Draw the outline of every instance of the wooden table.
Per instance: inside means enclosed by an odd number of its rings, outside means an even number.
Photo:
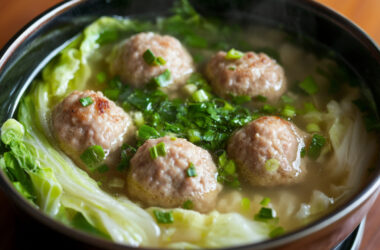
[[[51,237],[60,242],[59,246],[72,249],[81,248],[80,244],[71,241],[63,236],[58,236],[52,233],[40,226],[35,226],[35,222],[22,213],[17,210],[9,199],[0,191],[0,249],[22,249],[26,246],[34,246],[39,247],[41,243]],[[59,2],[61,0],[0,0],[0,48],[24,25],[40,13]],[[318,0],[325,4],[340,12],[352,20],[363,28],[380,44],[380,0]],[[364,250],[380,249],[380,208],[380,197],[367,216],[367,221],[363,240],[360,248]],[[33,230],[42,230],[40,239],[28,237],[28,234]],[[47,242],[42,246],[50,247]],[[50,244],[51,248],[57,247]],[[21,242],[28,243],[25,245]]]

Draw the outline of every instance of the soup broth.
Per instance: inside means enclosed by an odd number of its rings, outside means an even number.
[[[368,173],[377,148],[376,138],[363,121],[374,115],[375,111],[368,110],[364,115],[355,104],[365,104],[360,79],[332,52],[309,40],[306,46],[291,34],[279,29],[260,26],[241,27],[205,19],[191,9],[190,13],[177,12],[174,16],[158,18],[155,22],[109,17],[103,17],[93,23],[48,64],[21,102],[17,119],[20,123],[10,119],[2,128],[2,139],[8,150],[3,153],[1,166],[21,193],[41,210],[73,227],[77,227],[76,220],[84,217],[88,227],[99,236],[134,246],[151,246],[180,248],[193,247],[219,247],[246,244],[278,236],[299,228],[329,213],[359,190]],[[196,201],[189,200],[178,206],[163,207],[142,201],[127,192],[132,160],[146,141],[168,136],[174,141],[183,138],[208,152],[217,171],[215,179],[222,188],[212,210],[199,212],[193,209]],[[233,158],[227,148],[233,134],[261,117],[277,117],[297,127],[304,141],[297,152],[307,172],[302,180],[296,183],[273,185],[251,185],[241,176],[239,160]],[[82,153],[76,157],[67,153],[56,135],[54,117],[60,104],[75,90],[88,90],[99,91],[121,108],[132,119],[128,129],[129,139],[112,152],[104,150],[102,159],[92,167],[88,162],[99,156],[91,150],[90,160]],[[133,86],[111,68],[126,41],[135,35],[148,32],[173,36],[183,44],[194,62],[194,72],[188,74],[178,83],[163,87],[153,81],[141,87]],[[205,72],[206,65],[218,51],[235,52],[238,60],[249,51],[266,54],[283,68],[287,84],[286,91],[275,101],[262,95],[251,96],[235,95],[221,97],[216,94]],[[26,157],[17,153],[19,147]],[[367,145],[364,153],[360,145]],[[162,66],[170,62],[157,62]],[[23,169],[20,175],[17,169]]]

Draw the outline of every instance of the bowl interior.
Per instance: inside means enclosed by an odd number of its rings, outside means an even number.
[[[0,86],[2,90],[0,94],[0,122],[4,121],[15,114],[20,97],[26,90],[34,78],[50,59],[54,56],[87,25],[101,16],[127,16],[139,18],[153,18],[157,16],[166,16],[175,1],[153,0],[94,0],[92,1],[70,1],[62,4],[47,12],[41,17],[18,33],[14,39],[4,47],[0,54]],[[317,3],[299,0],[237,0],[233,1],[223,0],[199,1],[191,1],[197,10],[206,17],[213,17],[242,25],[251,24],[257,24],[280,28],[292,33],[301,44],[306,44],[309,39],[317,41],[322,45],[336,52],[343,61],[362,79],[369,91],[375,97],[375,105],[379,109],[380,91],[380,53],[378,48],[364,32],[347,20]],[[100,246],[110,247],[110,243],[82,233],[71,234],[74,230],[65,228],[57,222],[53,221],[30,206],[22,199],[10,185],[5,176],[1,174],[1,181],[5,189],[16,201],[34,216],[60,231]],[[378,185],[379,163],[377,163],[376,170],[366,186],[347,204],[352,204],[363,194],[372,190],[374,185]],[[342,208],[307,227],[311,228],[335,214],[342,213]],[[289,236],[285,236],[273,241],[281,242]],[[255,245],[259,247],[266,247],[267,242]],[[113,247],[124,247],[114,244]],[[298,234],[295,232],[290,235]]]

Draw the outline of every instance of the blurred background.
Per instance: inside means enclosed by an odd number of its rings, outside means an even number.
[[[0,48],[2,48],[9,39],[11,37],[21,28],[27,23],[42,12],[63,0],[0,0],[0,29],[1,33],[0,38]],[[380,0],[315,0],[321,3],[328,6],[344,15],[353,21],[361,27],[373,38],[380,44]],[[308,2],[312,0],[304,0]]]
[[[40,241],[49,237],[56,242],[60,242],[60,246],[57,249],[65,248],[82,249],[81,245],[71,241],[63,236],[60,236],[37,224],[25,214],[19,211],[5,195],[0,189],[0,249],[29,249],[36,245]],[[26,24],[38,15],[61,1],[62,0],[0,0],[0,49],[4,46],[11,37]],[[344,15],[364,29],[379,45],[380,43],[380,0],[316,0],[319,2],[330,7]],[[380,206],[380,199],[378,199],[368,216],[364,235],[361,246],[362,250],[373,249],[380,249],[380,209],[376,208]],[[42,239],[35,238],[36,234],[31,233],[34,229],[41,233]]]

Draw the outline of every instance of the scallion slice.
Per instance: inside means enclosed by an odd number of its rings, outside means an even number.
[[[314,80],[312,76],[309,76],[303,80],[298,86],[303,90],[310,95],[312,95],[318,92],[319,89],[318,86]]]
[[[187,200],[183,203],[182,207],[185,209],[193,209],[194,205],[192,201],[191,200]]]
[[[102,147],[98,145],[94,145],[89,147],[81,154],[80,158],[86,165],[86,166],[90,168],[94,168],[98,165],[103,161],[105,157],[105,153]]]
[[[160,87],[164,87],[168,86],[171,82],[171,73],[167,68],[163,73],[155,77],[153,77],[153,81],[156,85]]]
[[[266,221],[275,218],[273,210],[271,208],[263,207],[262,207],[259,212],[259,213],[254,216],[254,220],[259,221]]]
[[[192,143],[197,142],[201,140],[201,134],[198,130],[194,129],[189,129],[187,132],[190,143],[191,141]]]
[[[307,123],[306,130],[307,132],[312,133],[316,132],[320,132],[320,128],[318,124],[314,123],[309,123],[308,125]]]
[[[138,133],[138,138],[143,141],[148,140],[146,139],[156,138],[160,137],[160,133],[154,128],[147,125],[143,125],[139,128]]]
[[[106,73],[102,72],[99,72],[96,76],[98,84],[99,83],[103,83],[107,80],[107,76]]]
[[[209,100],[209,98],[206,92],[202,89],[198,90],[192,94],[192,97],[195,102],[204,102]]]
[[[79,101],[83,107],[86,107],[94,103],[93,98],[92,100],[91,96],[87,96],[87,97],[82,98],[81,97]]]
[[[307,103],[304,103],[304,109],[305,113],[313,112],[317,111],[316,107],[312,104],[314,103],[309,102],[305,102]]]
[[[158,155],[161,156],[166,156],[165,143],[163,142],[161,142],[159,143],[155,146],[157,150]]]
[[[321,152],[321,150],[325,144],[326,143],[326,139],[322,136],[317,134],[314,134],[313,136],[310,144],[307,151],[307,155],[312,159],[314,159],[314,160],[318,158]]]
[[[270,198],[266,197],[264,197],[260,203],[260,205],[264,206],[268,206],[271,201]]]
[[[262,95],[258,95],[258,97],[257,95],[255,99],[260,102],[266,102],[267,101],[267,97],[266,97]]]
[[[143,58],[147,64],[152,66],[165,65],[166,63],[166,61],[161,57],[156,57],[153,52],[149,49],[148,49],[144,52],[143,57]]]
[[[98,173],[99,172],[100,173],[104,173],[108,171],[109,171],[109,167],[105,164],[102,165],[97,168]]]
[[[270,172],[273,172],[277,170],[280,165],[280,163],[277,159],[271,158],[273,159],[268,159],[265,163],[265,169]]]
[[[196,177],[197,175],[195,167],[193,163],[190,163],[188,169],[186,171],[188,177]]]
[[[155,56],[151,50],[149,49],[148,49],[144,52],[143,57],[143,58],[147,64],[152,65],[153,65],[155,60]]]
[[[164,224],[172,224],[174,221],[173,213],[172,211],[166,212],[158,210],[153,210],[153,213],[157,222],[157,223]]]
[[[152,146],[154,147],[149,148],[149,150],[151,158],[152,159],[154,160],[155,159],[159,156],[157,150],[156,146]]]
[[[283,109],[281,113],[282,116],[290,118],[295,116],[296,115],[296,111],[294,106],[287,104],[286,104]]]
[[[115,101],[118,100],[120,94],[120,90],[118,89],[107,89],[105,90],[104,91],[104,95],[111,100]]]
[[[272,238],[278,237],[279,236],[285,233],[285,232],[284,228],[280,227],[278,227],[274,228],[269,234],[269,237]]]
[[[225,57],[225,59],[230,60],[240,59],[244,54],[244,53],[233,48],[231,49],[227,52],[227,53]]]
[[[245,211],[248,211],[250,208],[250,204],[251,202],[248,198],[244,197],[243,199],[242,197],[241,204],[241,209]]]
[[[294,101],[292,98],[287,95],[283,95],[282,97],[281,95],[281,99],[284,103],[289,104],[293,103]]]

